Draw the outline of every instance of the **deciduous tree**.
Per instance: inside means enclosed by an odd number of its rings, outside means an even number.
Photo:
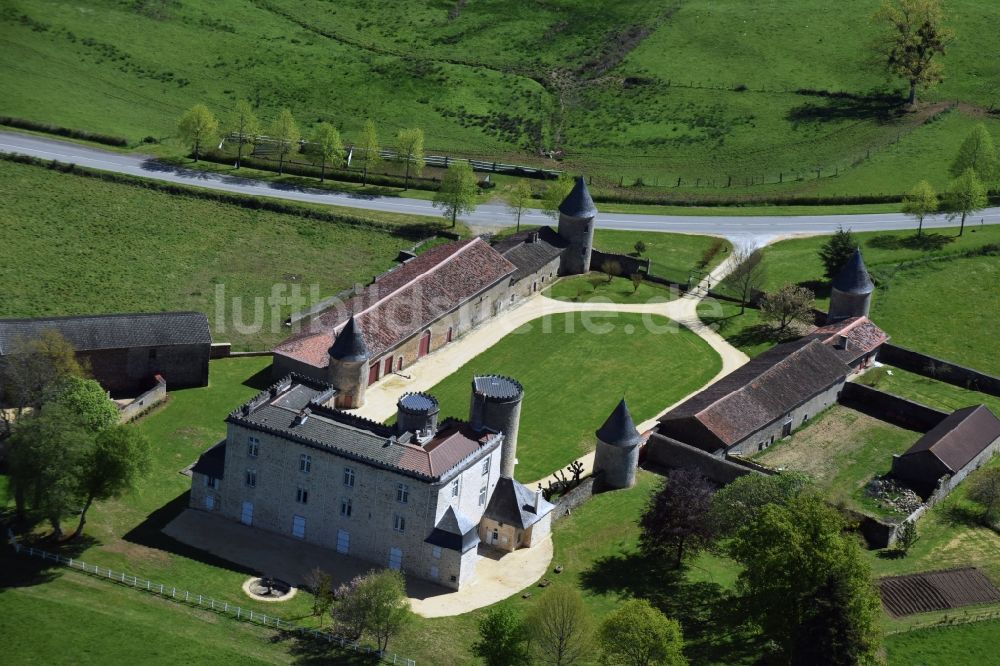
[[[550,181],[544,192],[542,200],[542,208],[545,213],[554,219],[558,219],[559,215],[559,207],[564,199],[568,196],[574,185],[574,179],[567,174],[563,173],[555,180]]]
[[[622,268],[620,262],[612,259],[609,259],[602,262],[600,267],[601,271],[606,275],[606,280],[609,284],[615,276],[621,276]]]
[[[797,473],[787,472],[782,474],[768,475],[750,474],[740,477],[719,490],[712,498],[711,521],[718,536],[723,537],[730,536],[743,526],[754,520],[763,507],[771,504],[786,506],[803,492],[809,485],[808,477]]]
[[[78,525],[73,535],[74,539],[82,533],[86,522],[86,515],[95,500],[105,500],[117,497],[134,488],[137,481],[150,470],[151,462],[151,446],[143,432],[133,426],[123,425],[113,425],[100,431],[84,455],[79,470],[79,490],[83,503]]]
[[[806,288],[793,285],[785,285],[777,291],[766,293],[760,301],[760,310],[763,320],[772,324],[775,336],[780,337],[795,323],[808,323],[812,321],[813,317],[812,311],[814,302],[814,293]]]
[[[581,662],[589,655],[591,648],[592,623],[580,594],[574,587],[560,586],[547,591],[529,613],[526,622],[531,640],[531,646],[535,657],[533,663],[548,664],[552,666],[570,666]]]
[[[751,246],[737,248],[732,255],[733,268],[723,281],[727,284],[731,285],[735,292],[739,295],[741,307],[740,314],[744,314],[747,306],[755,293],[759,292],[763,286],[765,274],[762,252],[758,248]]]
[[[405,163],[404,190],[408,188],[411,169],[417,176],[421,173],[425,165],[424,144],[424,131],[416,127],[409,129],[403,129],[398,132],[396,140],[396,148],[397,158]]]
[[[928,88],[941,81],[943,69],[938,57],[944,55],[954,36],[953,31],[944,26],[945,17],[939,0],[883,0],[882,6],[875,15],[875,21],[884,29],[875,45],[875,50],[889,75],[904,79],[909,85],[908,105],[916,105],[918,88]]]
[[[682,652],[683,640],[679,623],[667,617],[645,600],[633,599],[619,605],[605,620],[600,627],[599,636],[602,651],[601,662],[604,666],[682,666],[688,663]]]
[[[844,519],[820,497],[805,493],[787,505],[769,504],[763,507],[752,520],[741,527],[727,545],[728,554],[744,567],[738,578],[737,585],[750,616],[762,629],[765,636],[779,646],[784,661],[796,664],[819,663],[809,660],[820,654],[822,664],[878,664],[881,603],[872,583],[870,570],[854,537],[844,533]]]
[[[655,556],[670,555],[674,560],[675,566],[680,567],[685,556],[695,555],[712,542],[714,534],[710,518],[711,503],[715,488],[705,477],[694,470],[681,468],[670,470],[659,489],[650,498],[646,508],[640,519],[640,546],[645,553]]]
[[[950,219],[960,218],[960,224],[959,236],[964,235],[964,227],[967,216],[975,213],[985,208],[988,204],[987,188],[978,177],[972,168],[968,168],[957,178],[953,180],[944,198],[944,208]]]
[[[443,215],[451,221],[451,226],[455,228],[458,215],[473,212],[477,205],[477,190],[476,177],[470,164],[466,161],[456,161],[450,165],[442,179],[441,185],[434,197],[433,206],[442,208]]]
[[[508,210],[516,219],[516,231],[519,231],[520,223],[523,212],[528,208],[532,200],[533,192],[529,183],[523,179],[518,179],[515,183],[507,188],[507,204]]]
[[[646,244],[641,240],[637,240],[634,245],[634,248],[636,255],[641,257],[647,250]]]
[[[479,638],[472,646],[473,654],[483,660],[486,666],[526,666],[531,663],[527,630],[519,614],[509,606],[494,606],[479,620],[478,627]]]
[[[982,470],[968,481],[968,498],[983,507],[984,512],[984,520],[989,524],[995,523],[1000,516],[1000,468],[995,467]]]
[[[71,375],[64,378],[54,389],[51,399],[43,408],[48,409],[52,403],[57,403],[73,413],[80,424],[95,434],[120,422],[120,413],[115,403],[109,398],[107,393],[99,383],[91,379],[86,379]]]
[[[824,276],[830,279],[834,278],[849,260],[859,246],[859,242],[850,230],[840,227],[821,247],[818,253],[824,267]]]
[[[964,140],[955,159],[950,168],[950,174],[954,177],[959,177],[968,169],[972,169],[981,181],[988,184],[994,182],[1000,174],[1000,165],[992,136],[983,123],[978,123]]]
[[[344,157],[344,147],[339,131],[330,124],[323,122],[316,127],[313,141],[314,147],[314,156],[321,164],[321,182],[325,181],[325,169],[328,163],[337,168],[343,165]]]
[[[373,121],[369,119],[364,124],[357,147],[360,153],[357,159],[361,160],[363,169],[363,186],[367,185],[367,177],[370,169],[375,168],[381,160],[380,147],[377,131]]]
[[[354,639],[367,632],[374,639],[380,651],[385,651],[390,639],[400,631],[411,618],[411,613],[406,596],[405,582],[401,573],[392,570],[370,572],[338,588],[333,615],[339,626],[346,629],[345,635]]]
[[[181,138],[190,144],[194,155],[196,163],[199,159],[202,146],[213,141],[218,135],[219,125],[218,121],[208,108],[202,104],[197,104],[182,115],[178,124],[178,130]]]
[[[939,207],[939,203],[936,192],[928,181],[922,180],[903,198],[902,212],[918,220],[918,237],[922,236],[922,226],[926,217],[936,212]]]
[[[10,344],[0,365],[0,405],[10,409],[0,409],[5,435],[9,435],[14,422],[28,409],[38,409],[68,377],[85,375],[86,370],[77,360],[73,346],[56,330],[45,330],[39,336],[30,338],[15,338]]]
[[[275,149],[279,157],[279,174],[283,174],[283,166],[286,159],[297,150],[301,135],[300,131],[290,110],[283,107],[269,129],[270,138],[275,142]]]
[[[242,99],[237,101],[230,118],[228,129],[237,136],[238,153],[235,168],[240,169],[244,145],[254,145],[260,132],[260,123],[248,101]]]

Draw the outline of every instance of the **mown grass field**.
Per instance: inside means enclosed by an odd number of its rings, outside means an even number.
[[[728,257],[732,247],[729,241],[714,236],[596,229],[594,236],[594,248],[607,252],[636,255],[635,245],[639,240],[645,244],[645,250],[640,258],[650,260],[650,271],[654,274],[684,284],[693,270],[700,269],[710,271]],[[705,259],[709,260],[702,266],[701,262]]]
[[[555,315],[528,323],[453,372],[449,377],[427,391],[439,398],[443,416],[468,417],[469,383],[474,374],[501,374],[516,378],[526,388],[518,440],[518,478],[526,482],[545,477],[595,447],[595,432],[624,394],[637,425],[703,385],[721,369],[720,360],[707,344],[688,330],[658,316],[618,313],[574,313]]]
[[[888,636],[886,642],[889,666],[979,666],[990,663],[996,659],[996,637],[1000,629],[1000,619],[967,624],[923,629]]]
[[[290,312],[306,305],[281,302],[273,312],[269,300],[277,284],[277,296],[288,298],[296,288],[304,299],[330,296],[391,267],[398,251],[415,243],[411,235],[261,211],[51,171],[41,167],[0,161],[0,238],[0,280],[4,285],[4,296],[0,301],[0,318],[139,311],[194,310],[208,314],[215,341],[232,341],[235,349],[264,349],[287,336],[281,323]],[[222,327],[217,317],[218,306],[223,306]],[[217,304],[219,289],[226,300]],[[242,310],[235,311],[234,298]]]
[[[545,296],[558,300],[574,302],[610,302],[622,304],[644,304],[671,301],[679,295],[678,291],[672,291],[664,286],[648,282],[640,282],[638,288],[629,278],[615,277],[609,281],[605,275],[600,273],[592,273],[587,275],[564,278],[543,292]]]
[[[367,116],[376,120],[385,138],[406,126],[424,127],[432,150],[540,163],[539,150],[564,149],[566,169],[597,174],[605,185],[643,181],[657,191],[824,194],[902,192],[921,176],[941,183],[952,148],[978,119],[1000,128],[979,111],[997,103],[994,82],[1000,74],[1000,51],[988,27],[1000,20],[1000,7],[987,0],[952,0],[947,9],[958,38],[944,59],[946,82],[924,96],[929,104],[960,101],[970,106],[922,126],[928,112],[897,117],[893,103],[876,95],[900,90],[869,63],[874,1],[721,4],[706,0],[667,4],[646,0],[596,4],[582,0],[540,4],[529,0],[431,4],[410,0],[389,5],[360,0],[335,4],[281,0],[226,0],[201,6],[153,0],[129,5],[103,0],[79,8],[50,0],[12,0],[0,14],[2,113],[129,137],[171,139],[178,114],[200,101],[223,113],[240,97],[249,98],[266,118],[287,105],[307,129],[320,120],[331,120],[352,140]],[[809,90],[851,93],[852,97],[834,98],[813,94]],[[739,187],[751,177],[769,184]],[[723,187],[733,175],[734,188]]]

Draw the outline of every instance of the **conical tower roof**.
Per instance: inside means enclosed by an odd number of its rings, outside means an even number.
[[[595,435],[604,443],[625,448],[638,445],[641,440],[641,436],[636,427],[626,403],[623,398]]]
[[[869,294],[875,289],[868,273],[859,247],[832,281],[832,287],[840,292],[856,294]]]
[[[572,189],[559,206],[559,212],[570,217],[579,218],[591,218],[596,216],[598,212],[589,192],[584,177],[580,176],[576,180]]]
[[[356,318],[352,316],[338,335],[328,352],[332,359],[343,361],[363,361],[369,359],[369,353],[365,344],[360,327],[356,322]]]

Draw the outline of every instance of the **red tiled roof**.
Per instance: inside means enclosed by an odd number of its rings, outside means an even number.
[[[334,339],[353,313],[356,317],[370,355],[374,359],[424,328],[429,324],[515,272],[517,268],[480,238],[440,245],[384,274],[346,303],[324,313],[311,321],[302,332],[287,339],[275,348],[275,353],[287,356],[317,367],[325,367],[329,364],[328,351]]]
[[[889,335],[867,317],[854,317],[818,328],[806,338],[815,338],[827,345],[833,346],[840,356],[849,363],[877,349],[888,340]],[[847,345],[845,349],[839,349],[839,345],[841,336],[847,336]]]

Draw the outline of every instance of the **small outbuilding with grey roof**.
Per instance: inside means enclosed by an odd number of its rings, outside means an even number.
[[[162,375],[170,389],[203,386],[208,384],[212,340],[206,315],[194,312],[162,312],[0,320],[0,360],[17,352],[21,342],[37,338],[50,330],[58,333],[72,345],[80,362],[88,367],[91,374],[105,389],[116,395],[134,394],[149,389],[156,375]]]
[[[510,552],[520,548],[525,548],[548,537],[551,530],[551,516],[554,506],[544,499],[541,489],[533,491],[509,477],[501,476],[498,481],[480,522],[480,538],[482,542],[499,549]]]
[[[1000,446],[1000,421],[984,404],[956,410],[919,439],[912,447],[902,454],[893,456],[892,475],[926,498],[938,488],[944,478],[950,489],[963,480],[966,476],[989,460]]]

